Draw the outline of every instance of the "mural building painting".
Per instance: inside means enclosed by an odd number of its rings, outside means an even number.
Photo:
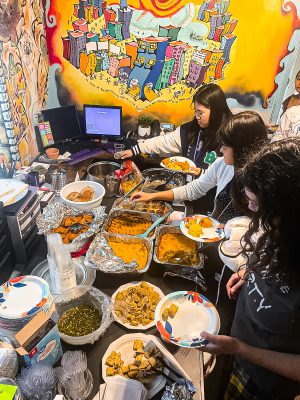
[[[60,68],[59,86],[63,86],[69,92],[68,96],[80,109],[83,103],[117,104],[122,106],[125,117],[135,119],[140,112],[150,113],[160,119],[179,124],[191,118],[191,99],[198,86],[210,82],[216,82],[241,106],[249,105],[249,95],[252,107],[256,102],[260,108],[269,95],[276,89],[275,80],[281,59],[287,54],[289,42],[294,31],[298,26],[297,11],[293,2],[289,2],[289,7],[284,9],[283,0],[274,0],[271,6],[269,1],[254,0],[249,4],[241,6],[239,0],[202,0],[192,3],[185,0],[174,2],[124,0],[109,2],[102,0],[73,0],[62,6],[58,0],[52,0],[48,15],[55,18],[56,24],[52,23],[47,32],[51,69]],[[58,100],[63,103],[65,99],[61,95]],[[268,37],[261,33],[268,32]]]

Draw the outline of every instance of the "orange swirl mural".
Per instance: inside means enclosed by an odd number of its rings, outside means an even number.
[[[200,0],[192,3],[185,0],[123,0],[111,2],[103,0],[74,0],[66,2],[52,0],[47,11],[47,19],[52,20],[47,26],[47,35],[50,63],[61,67],[59,83],[80,109],[83,103],[122,105],[124,117],[134,117],[141,112],[154,115],[159,119],[179,124],[191,118],[191,99],[198,86],[210,82],[216,82],[232,97],[243,103],[243,97],[253,93],[261,104],[276,89],[275,80],[280,61],[287,53],[288,45],[295,29],[300,28],[295,5],[292,1],[283,5],[283,0],[253,0],[245,6],[238,0]]]

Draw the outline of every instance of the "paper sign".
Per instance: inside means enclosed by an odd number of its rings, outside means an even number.
[[[2,384],[0,384],[0,400],[13,400],[15,394],[17,390],[17,386],[8,385]]]

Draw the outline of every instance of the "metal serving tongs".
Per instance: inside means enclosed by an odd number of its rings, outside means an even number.
[[[121,198],[121,200],[118,205],[119,205],[135,191],[139,186],[143,185],[141,189],[141,191],[142,191],[146,183],[148,182],[149,178],[150,177],[147,177],[145,178],[140,182],[136,185],[128,192]]]

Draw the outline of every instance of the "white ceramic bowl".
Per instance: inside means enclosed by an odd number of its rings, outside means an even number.
[[[70,183],[63,187],[60,192],[60,196],[64,203],[74,208],[81,210],[88,210],[92,208],[98,207],[100,205],[105,194],[105,188],[99,183],[91,181],[77,181]],[[95,193],[93,199],[87,202],[75,202],[67,199],[66,197],[72,192],[80,192],[84,188],[88,186],[92,187]]]

